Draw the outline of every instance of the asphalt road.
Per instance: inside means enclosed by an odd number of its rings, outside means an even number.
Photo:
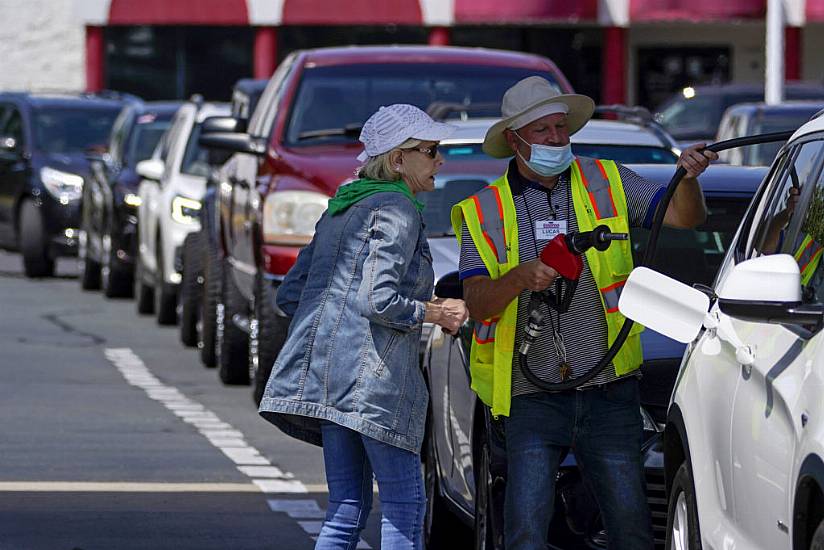
[[[223,387],[215,371],[203,368],[195,351],[181,346],[177,329],[158,326],[153,318],[137,316],[133,300],[107,300],[99,293],[80,290],[75,260],[60,260],[56,278],[29,281],[22,274],[22,263],[18,254],[0,253],[0,550],[227,549],[311,549],[322,520],[327,499],[321,450],[285,436],[257,415],[249,387]],[[358,548],[379,548],[379,503],[378,498]]]

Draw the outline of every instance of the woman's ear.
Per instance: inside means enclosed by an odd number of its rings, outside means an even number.
[[[396,149],[390,153],[389,158],[392,168],[396,171],[400,172],[402,164],[402,160],[403,156],[401,151]]]

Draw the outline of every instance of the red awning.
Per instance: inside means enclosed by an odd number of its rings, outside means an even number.
[[[580,0],[572,2],[567,0],[455,0],[455,23],[534,22],[568,20],[596,20],[598,0]]]
[[[806,0],[806,18],[808,22],[824,22],[824,0]]]
[[[391,1],[377,0],[340,0],[332,2],[325,0],[285,0],[283,9],[282,24],[287,25],[365,25],[380,24],[421,25],[423,20],[419,0],[395,0]]]
[[[634,22],[673,21],[725,21],[737,19],[756,19],[765,17],[766,9],[766,0],[630,0],[630,20]]]
[[[249,25],[246,0],[112,0],[109,11],[109,25]]]

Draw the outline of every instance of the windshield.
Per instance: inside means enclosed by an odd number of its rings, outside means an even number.
[[[126,158],[126,162],[132,165],[143,160],[150,158],[163,133],[168,129],[171,123],[170,119],[162,120],[152,118],[151,120],[142,122],[139,118],[130,136],[130,141]]]
[[[637,145],[618,145],[580,144],[572,143],[572,149],[574,154],[578,156],[612,160],[622,164],[674,164],[677,160],[677,156],[670,150],[660,147]],[[438,149],[442,154],[446,162],[453,160],[498,160],[488,156],[482,150],[482,144],[468,143],[470,144],[441,144]]]
[[[769,116],[757,123],[753,129],[752,134],[757,134],[777,132],[795,130],[810,119],[810,117],[820,109],[816,107],[807,112],[803,111],[795,113],[786,113],[779,116]],[[771,165],[779,150],[787,141],[758,144],[747,147],[751,150],[748,165],[756,165],[767,166]]]
[[[506,67],[446,64],[404,64],[362,64],[312,68],[306,69],[299,87],[287,127],[286,142],[291,145],[315,145],[321,143],[353,142],[357,140],[361,126],[379,107],[396,103],[410,103],[426,111],[434,102],[473,106],[470,110],[473,116],[499,116],[502,97],[507,89],[525,77],[538,74],[560,89],[551,74],[527,69]]]
[[[37,109],[34,113],[33,122],[34,141],[36,148],[47,153],[70,153],[83,152],[92,147],[104,147],[108,144],[110,132],[115,119],[119,115],[120,107],[109,108],[46,107]]]
[[[477,192],[488,184],[487,180],[468,178],[462,179],[455,178],[444,183],[438,182],[441,186],[430,192],[416,194],[417,199],[424,203],[423,215],[426,231],[428,237],[436,237],[448,235],[454,235],[451,224],[450,213],[453,205]]]
[[[695,136],[714,136],[722,115],[722,106],[720,96],[697,96],[690,99],[678,99],[663,108],[656,118],[674,138],[679,139]]]
[[[209,177],[210,166],[208,162],[208,151],[199,145],[198,140],[201,129],[201,124],[196,124],[193,128],[188,140],[181,165],[181,173],[196,176],[205,177]]]
[[[707,198],[708,216],[706,223],[694,229],[676,229],[664,226],[661,231],[654,266],[657,271],[687,284],[699,283],[711,285],[727,251],[729,245],[750,201],[749,197],[744,198]],[[643,257],[649,237],[649,229],[631,228],[631,235],[634,262],[637,266]]]

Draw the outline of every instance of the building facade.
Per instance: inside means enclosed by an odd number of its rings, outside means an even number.
[[[509,0],[283,0],[0,0],[0,18],[7,22],[2,31],[3,54],[0,58],[0,89],[118,89],[153,99],[186,97],[195,91],[211,99],[227,99],[231,84],[240,77],[267,77],[285,55],[297,48],[353,44],[420,43],[500,48],[538,53],[554,60],[577,89],[604,103],[639,103],[653,108],[675,89],[710,82],[763,82],[766,0]],[[824,76],[824,36],[819,31],[824,21],[824,0],[784,0],[785,34],[785,72],[788,79],[821,81]]]

